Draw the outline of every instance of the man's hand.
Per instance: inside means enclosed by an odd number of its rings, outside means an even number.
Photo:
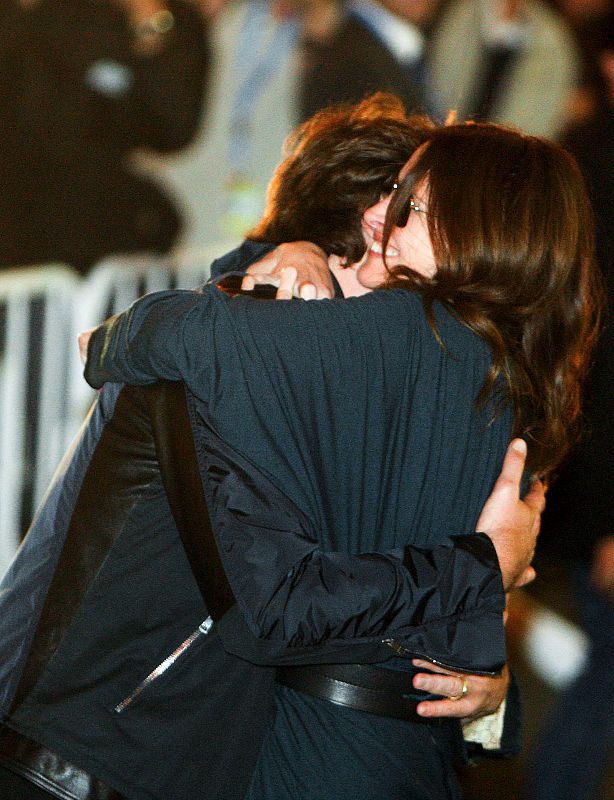
[[[78,342],[81,361],[84,366],[87,360],[88,351],[88,347],[91,336],[93,332],[96,328],[94,327],[83,332],[78,335]]]
[[[310,242],[292,242],[282,244],[269,254],[249,268],[242,284],[242,289],[251,290],[256,284],[267,283],[280,287],[277,299],[289,299],[294,296],[306,299],[319,299],[332,298],[334,293],[327,257],[323,250]]]
[[[475,719],[495,712],[506,696],[509,684],[509,671],[506,665],[499,677],[472,675],[453,672],[419,659],[412,660],[414,666],[429,671],[416,674],[413,679],[413,687],[435,694],[445,695],[447,699],[422,701],[417,707],[418,715],[425,717],[450,717],[462,719]],[[463,687],[467,688],[463,695]]]
[[[477,530],[485,533],[491,539],[496,550],[506,591],[529,583],[535,576],[535,572],[530,565],[533,557],[540,526],[540,516],[545,506],[545,488],[540,481],[534,482],[528,494],[521,501],[520,496],[520,486],[526,458],[526,443],[520,439],[515,439],[508,448],[501,472],[493,490],[483,509],[477,524]]]

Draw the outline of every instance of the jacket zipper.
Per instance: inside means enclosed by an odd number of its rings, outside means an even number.
[[[432,657],[408,649],[393,639],[385,639],[381,642],[391,648],[398,656],[407,657],[419,658],[447,670],[458,673],[470,672],[470,674],[489,676],[495,676],[499,674],[495,671],[481,670],[472,670],[468,671],[453,665],[447,664]]]
[[[114,711],[121,714],[143,691],[175,664],[175,663],[194,643],[198,639],[202,636],[207,635],[213,626],[213,621],[210,616],[201,623],[197,629],[166,658],[123,700],[119,704],[115,706]]]

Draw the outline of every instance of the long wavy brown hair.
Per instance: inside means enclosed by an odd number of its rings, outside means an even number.
[[[361,228],[361,214],[379,199],[381,192],[390,187],[402,167],[433,126],[425,117],[407,116],[400,100],[392,94],[378,93],[355,105],[343,104],[322,110],[296,129],[285,142],[286,156],[276,171],[269,185],[266,208],[262,220],[248,234],[248,238],[277,244],[290,241],[307,240],[319,245],[328,255],[335,254],[352,263],[358,261],[364,253],[365,243]]]
[[[416,185],[424,180],[428,198],[427,222],[438,269],[430,281],[404,266],[391,269],[387,287],[409,287],[421,293],[429,318],[434,325],[433,303],[438,300],[491,346],[493,363],[480,397],[482,401],[494,391],[513,404],[515,435],[524,437],[529,447],[528,465],[535,474],[548,477],[564,457],[577,432],[580,412],[581,381],[585,376],[596,334],[601,302],[600,283],[593,259],[593,219],[582,176],[572,156],[555,143],[497,125],[465,123],[433,130],[389,205],[384,231],[384,250],[395,222],[403,218]]]

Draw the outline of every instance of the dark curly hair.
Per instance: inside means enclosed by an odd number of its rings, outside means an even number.
[[[287,155],[277,169],[269,185],[266,208],[263,218],[248,234],[249,239],[277,244],[290,241],[307,240],[319,245],[328,255],[336,254],[350,263],[360,260],[366,247],[360,225],[362,213],[378,199],[381,193],[391,186],[401,168],[420,143],[424,141],[432,125],[425,117],[408,117],[400,100],[393,95],[378,92],[356,105],[339,105],[322,110],[296,129],[286,141]]]

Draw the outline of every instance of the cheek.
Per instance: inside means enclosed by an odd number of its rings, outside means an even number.
[[[420,247],[424,260],[434,265],[435,261],[431,240],[426,230],[420,238]]]
[[[416,254],[416,269],[424,275],[430,277],[435,273],[436,269],[435,260],[430,240],[429,238],[421,241]]]
[[[425,274],[432,274],[435,270],[435,261],[430,238],[427,226],[421,221],[416,221],[408,224],[404,230],[402,251],[401,255],[403,260],[411,267]]]

